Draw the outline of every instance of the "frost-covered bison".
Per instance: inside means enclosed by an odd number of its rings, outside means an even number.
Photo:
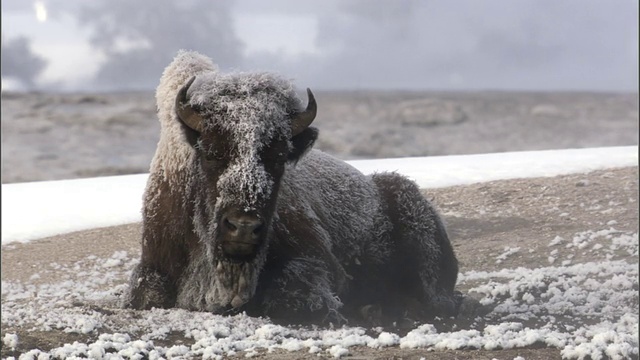
[[[454,314],[457,307],[454,292],[458,269],[456,258],[444,227],[438,215],[413,182],[393,172],[366,176],[344,162],[311,148],[318,135],[318,129],[310,126],[316,114],[316,101],[308,89],[308,106],[303,107],[290,81],[268,73],[220,74],[209,58],[194,52],[180,52],[163,73],[156,96],[162,130],[144,197],[142,253],[140,262],[133,272],[124,306],[139,309],[176,307],[218,313],[245,311],[250,315],[264,315],[279,319],[319,321],[364,318],[374,322],[409,315],[414,317],[437,313]]]

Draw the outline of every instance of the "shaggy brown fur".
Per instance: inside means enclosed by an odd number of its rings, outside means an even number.
[[[125,306],[138,309],[177,307],[219,313],[246,311],[250,314],[290,320],[338,320],[364,318],[374,324],[407,316],[415,318],[439,314],[454,315],[458,306],[454,290],[458,270],[457,261],[440,217],[413,182],[393,172],[366,176],[344,162],[311,148],[319,132],[314,127],[293,125],[303,107],[290,82],[271,74],[220,74],[208,58],[193,52],[181,52],[165,71],[156,93],[162,132],[144,197],[142,257],[131,278]]]

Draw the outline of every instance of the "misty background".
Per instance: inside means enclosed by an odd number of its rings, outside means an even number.
[[[1,183],[147,173],[160,136],[154,92],[163,71],[180,49],[195,50],[212,58],[223,71],[275,71],[293,80],[298,89],[312,88],[320,108],[314,124],[321,131],[314,147],[343,159],[361,159],[489,153],[515,151],[637,145],[640,131],[638,117],[638,0],[304,0],[183,0],[2,0],[2,32]]]
[[[503,90],[560,90],[638,92],[638,2],[634,0],[503,0],[486,1],[464,0],[449,1],[397,0],[372,1],[360,0],[271,1],[251,0],[220,1],[122,0],[2,0],[2,87],[6,90],[75,91],[96,90],[147,90],[155,88],[162,71],[180,49],[196,50],[213,58],[223,70],[273,70],[292,78],[299,86],[317,89]]]

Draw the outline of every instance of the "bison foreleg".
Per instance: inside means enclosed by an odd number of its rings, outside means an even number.
[[[338,311],[343,305],[336,295],[334,287],[336,280],[332,278],[331,272],[327,270],[325,262],[312,258],[298,258],[289,261],[273,273],[266,275],[272,278],[264,290],[262,304],[264,314],[273,318],[300,321],[308,321],[323,320],[327,322],[344,322],[345,320]]]
[[[176,291],[175,286],[171,283],[167,277],[148,267],[139,264],[135,268],[130,279],[128,292],[127,292],[123,302],[124,308],[143,309],[151,309],[152,307],[161,308],[169,308],[175,306],[176,296]]]

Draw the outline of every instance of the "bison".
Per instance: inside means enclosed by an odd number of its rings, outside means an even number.
[[[124,305],[136,309],[175,307],[224,314],[244,311],[248,314],[286,320],[335,321],[364,318],[372,323],[408,316],[455,314],[459,302],[454,291],[458,270],[457,261],[442,220],[414,182],[396,173],[382,173],[366,176],[348,164],[312,148],[319,131],[310,125],[316,116],[317,105],[312,92],[307,88],[308,105],[304,108],[290,81],[269,73],[220,73],[209,58],[194,52],[181,51],[163,73],[156,95],[161,133],[144,196],[141,260],[132,273]]]

